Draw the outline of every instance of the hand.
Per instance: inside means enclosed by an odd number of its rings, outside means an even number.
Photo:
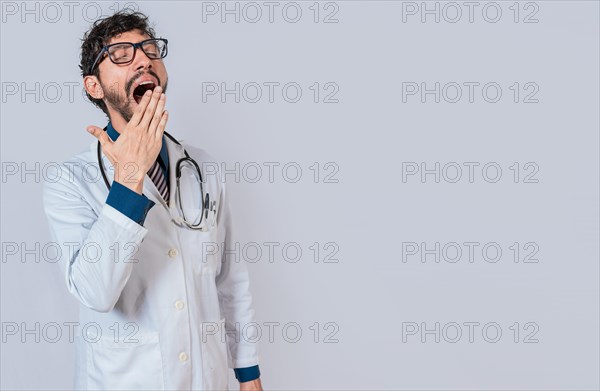
[[[168,113],[165,109],[166,95],[162,93],[162,88],[158,86],[152,91],[147,91],[140,101],[131,119],[116,141],[113,142],[103,129],[95,126],[89,126],[87,130],[98,139],[101,144],[104,153],[113,165],[115,171],[114,180],[136,192],[142,194],[144,176],[156,160],[162,146],[162,138],[168,118]]]
[[[263,391],[261,382],[260,377],[256,379],[251,381],[245,382],[240,383],[240,391]]]

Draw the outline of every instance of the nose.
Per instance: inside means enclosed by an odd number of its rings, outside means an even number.
[[[152,61],[144,52],[141,48],[137,48],[136,50],[135,57],[133,64],[134,69],[137,71],[143,68],[148,68],[148,69],[152,68]]]

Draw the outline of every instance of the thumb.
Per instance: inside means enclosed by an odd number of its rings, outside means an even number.
[[[91,125],[86,128],[88,132],[98,139],[100,143],[103,147],[107,144],[113,143],[112,142],[106,133],[103,129],[96,126]]]

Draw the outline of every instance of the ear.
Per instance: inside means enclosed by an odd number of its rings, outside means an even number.
[[[104,93],[99,81],[96,76],[89,75],[84,78],[84,87],[87,93],[95,99],[104,99]]]

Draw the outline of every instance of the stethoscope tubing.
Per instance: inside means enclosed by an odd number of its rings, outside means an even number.
[[[185,157],[178,160],[176,164],[176,191],[180,209],[181,207],[180,181],[181,173],[181,168],[180,163],[184,161],[189,161],[195,168],[199,176],[201,197],[203,192],[203,178],[201,170],[199,166],[195,160],[191,158],[181,143],[172,136],[168,132],[164,131],[164,135],[168,137],[172,141],[178,145],[182,146]],[[188,222],[182,209],[180,211],[183,217],[182,221],[188,228],[195,229],[199,229],[203,219],[208,217],[208,208],[210,205],[210,200],[208,191],[202,201],[202,212],[200,215],[200,222],[193,224]],[[109,191],[111,186],[105,171],[102,159],[101,143],[98,140],[97,149],[97,155],[100,171],[106,186]]]
[[[102,159],[101,144],[98,140],[97,147],[97,155],[99,166],[100,171],[106,186],[109,191],[111,186],[105,171]],[[186,158],[193,162],[200,176],[200,180],[203,181],[202,173],[199,167],[196,162],[192,159],[191,159],[185,148],[183,150]],[[164,131],[164,135],[168,137],[172,141],[181,147],[183,145],[171,135],[168,132]],[[178,164],[177,166],[176,175],[177,179],[179,179],[181,173]]]

